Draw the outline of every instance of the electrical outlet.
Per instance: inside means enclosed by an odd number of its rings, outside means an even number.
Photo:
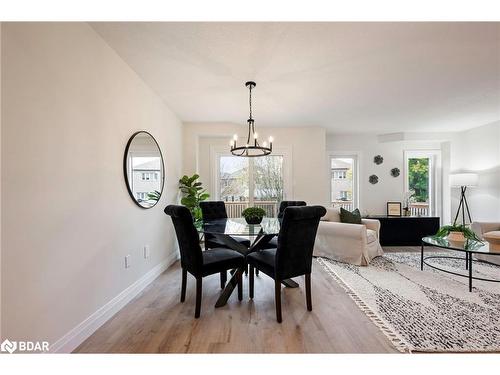
[[[148,245],[144,245],[143,250],[143,255],[145,259],[149,258],[150,256],[150,246]]]
[[[128,256],[125,256],[125,268],[130,268],[130,255],[126,255]]]

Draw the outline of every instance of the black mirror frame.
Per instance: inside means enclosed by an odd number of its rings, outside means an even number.
[[[162,152],[160,147],[154,136],[148,132],[144,130],[140,130],[132,134],[127,142],[124,154],[123,161],[123,169],[124,177],[128,193],[130,197],[137,206],[143,209],[150,209],[156,206],[161,198],[163,194],[165,178],[165,171],[164,160]],[[129,149],[132,142],[135,137],[141,133],[145,133],[151,137],[155,143],[157,147],[160,154],[161,160],[162,175],[161,180],[161,187],[160,196],[158,200],[157,200],[155,204],[149,207],[145,207],[139,204],[139,202],[135,199],[131,190],[128,178],[127,169],[127,158]]]

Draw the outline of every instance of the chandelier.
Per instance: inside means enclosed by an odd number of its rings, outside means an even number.
[[[238,136],[236,133],[230,143],[230,150],[233,155],[245,157],[254,157],[265,156],[271,154],[273,138],[269,136],[269,145],[265,140],[261,146],[258,141],[258,134],[255,130],[254,120],[252,117],[252,89],[256,87],[256,83],[252,81],[249,81],[244,84],[249,90],[249,119],[247,120],[248,126],[248,133],[246,143],[244,146],[237,146]]]

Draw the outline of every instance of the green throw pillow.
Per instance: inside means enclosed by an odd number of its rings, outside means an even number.
[[[359,209],[355,209],[355,210],[351,212],[342,208],[340,208],[340,219],[342,223],[361,224],[361,215]]]

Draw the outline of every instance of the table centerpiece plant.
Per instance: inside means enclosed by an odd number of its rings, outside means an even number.
[[[251,207],[247,208],[242,211],[242,215],[245,219],[248,224],[259,224],[263,221],[262,220],[266,213],[264,209],[257,207]]]
[[[465,225],[460,225],[455,222],[451,225],[446,225],[441,227],[435,235],[442,238],[446,237],[450,242],[458,242],[456,243],[464,242],[467,240],[472,240],[482,242],[480,238],[468,227]]]

